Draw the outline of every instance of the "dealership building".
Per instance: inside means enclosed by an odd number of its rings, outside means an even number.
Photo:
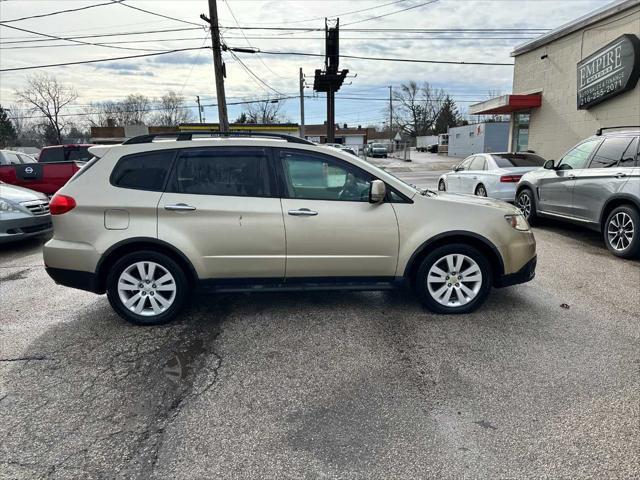
[[[509,147],[511,151],[531,150],[547,158],[557,159],[579,141],[594,134],[598,128],[618,126],[640,126],[640,88],[637,83],[640,73],[640,2],[636,0],[622,0],[605,6],[589,14],[553,30],[516,48],[512,53],[515,60],[512,94],[501,96],[470,106],[469,113],[473,115],[510,114]]]

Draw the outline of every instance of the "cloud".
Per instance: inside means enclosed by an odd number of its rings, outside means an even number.
[[[115,61],[102,64],[96,64],[94,67],[99,70],[111,70],[114,74],[119,75],[130,75],[150,77],[154,77],[155,75],[152,71],[142,70],[142,67],[138,64],[126,62]]]
[[[212,62],[211,55],[198,55],[179,53],[174,53],[176,54],[162,55],[148,60],[148,63],[156,64],[177,65],[204,65]]]

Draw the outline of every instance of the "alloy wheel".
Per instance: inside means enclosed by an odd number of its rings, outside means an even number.
[[[517,201],[517,205],[523,213],[526,219],[528,218],[531,212],[531,199],[527,193],[521,193],[518,197]]]
[[[438,190],[441,191],[446,191],[446,187],[444,181],[441,180],[438,185]]]
[[[487,193],[485,187],[481,185],[482,186],[477,187],[476,191],[476,195],[482,197],[487,197]]]
[[[432,265],[427,275],[427,288],[432,298],[441,305],[448,307],[457,307],[465,305],[474,300],[478,294],[482,286],[483,279],[481,270],[477,262],[468,256],[461,254],[450,254],[441,258]]]
[[[176,282],[172,274],[164,267],[156,262],[148,261],[140,261],[133,264],[123,270],[118,280],[117,289],[120,300],[127,309],[138,315],[150,317],[162,314],[169,309],[174,302],[177,290]]]
[[[632,219],[625,211],[620,211],[613,216],[610,220],[607,229],[607,236],[609,243],[614,250],[619,251],[623,251],[627,249],[633,240],[634,234],[634,224]]]

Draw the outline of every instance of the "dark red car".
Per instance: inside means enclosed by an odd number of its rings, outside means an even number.
[[[37,163],[29,163],[25,161],[21,161],[19,155],[6,155],[6,157],[0,157],[0,180],[7,183],[31,189],[51,196],[65,184],[92,156],[87,149],[93,145],[81,145],[73,144],[45,147],[41,150]]]

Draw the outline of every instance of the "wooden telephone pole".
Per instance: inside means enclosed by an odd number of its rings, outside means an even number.
[[[211,28],[212,43],[216,89],[217,102],[219,121],[219,130],[227,132],[229,128],[226,100],[224,85],[225,70],[225,66],[222,61],[221,50],[220,35],[218,23],[217,0],[209,0],[209,18],[201,14],[201,18],[209,23]]]

